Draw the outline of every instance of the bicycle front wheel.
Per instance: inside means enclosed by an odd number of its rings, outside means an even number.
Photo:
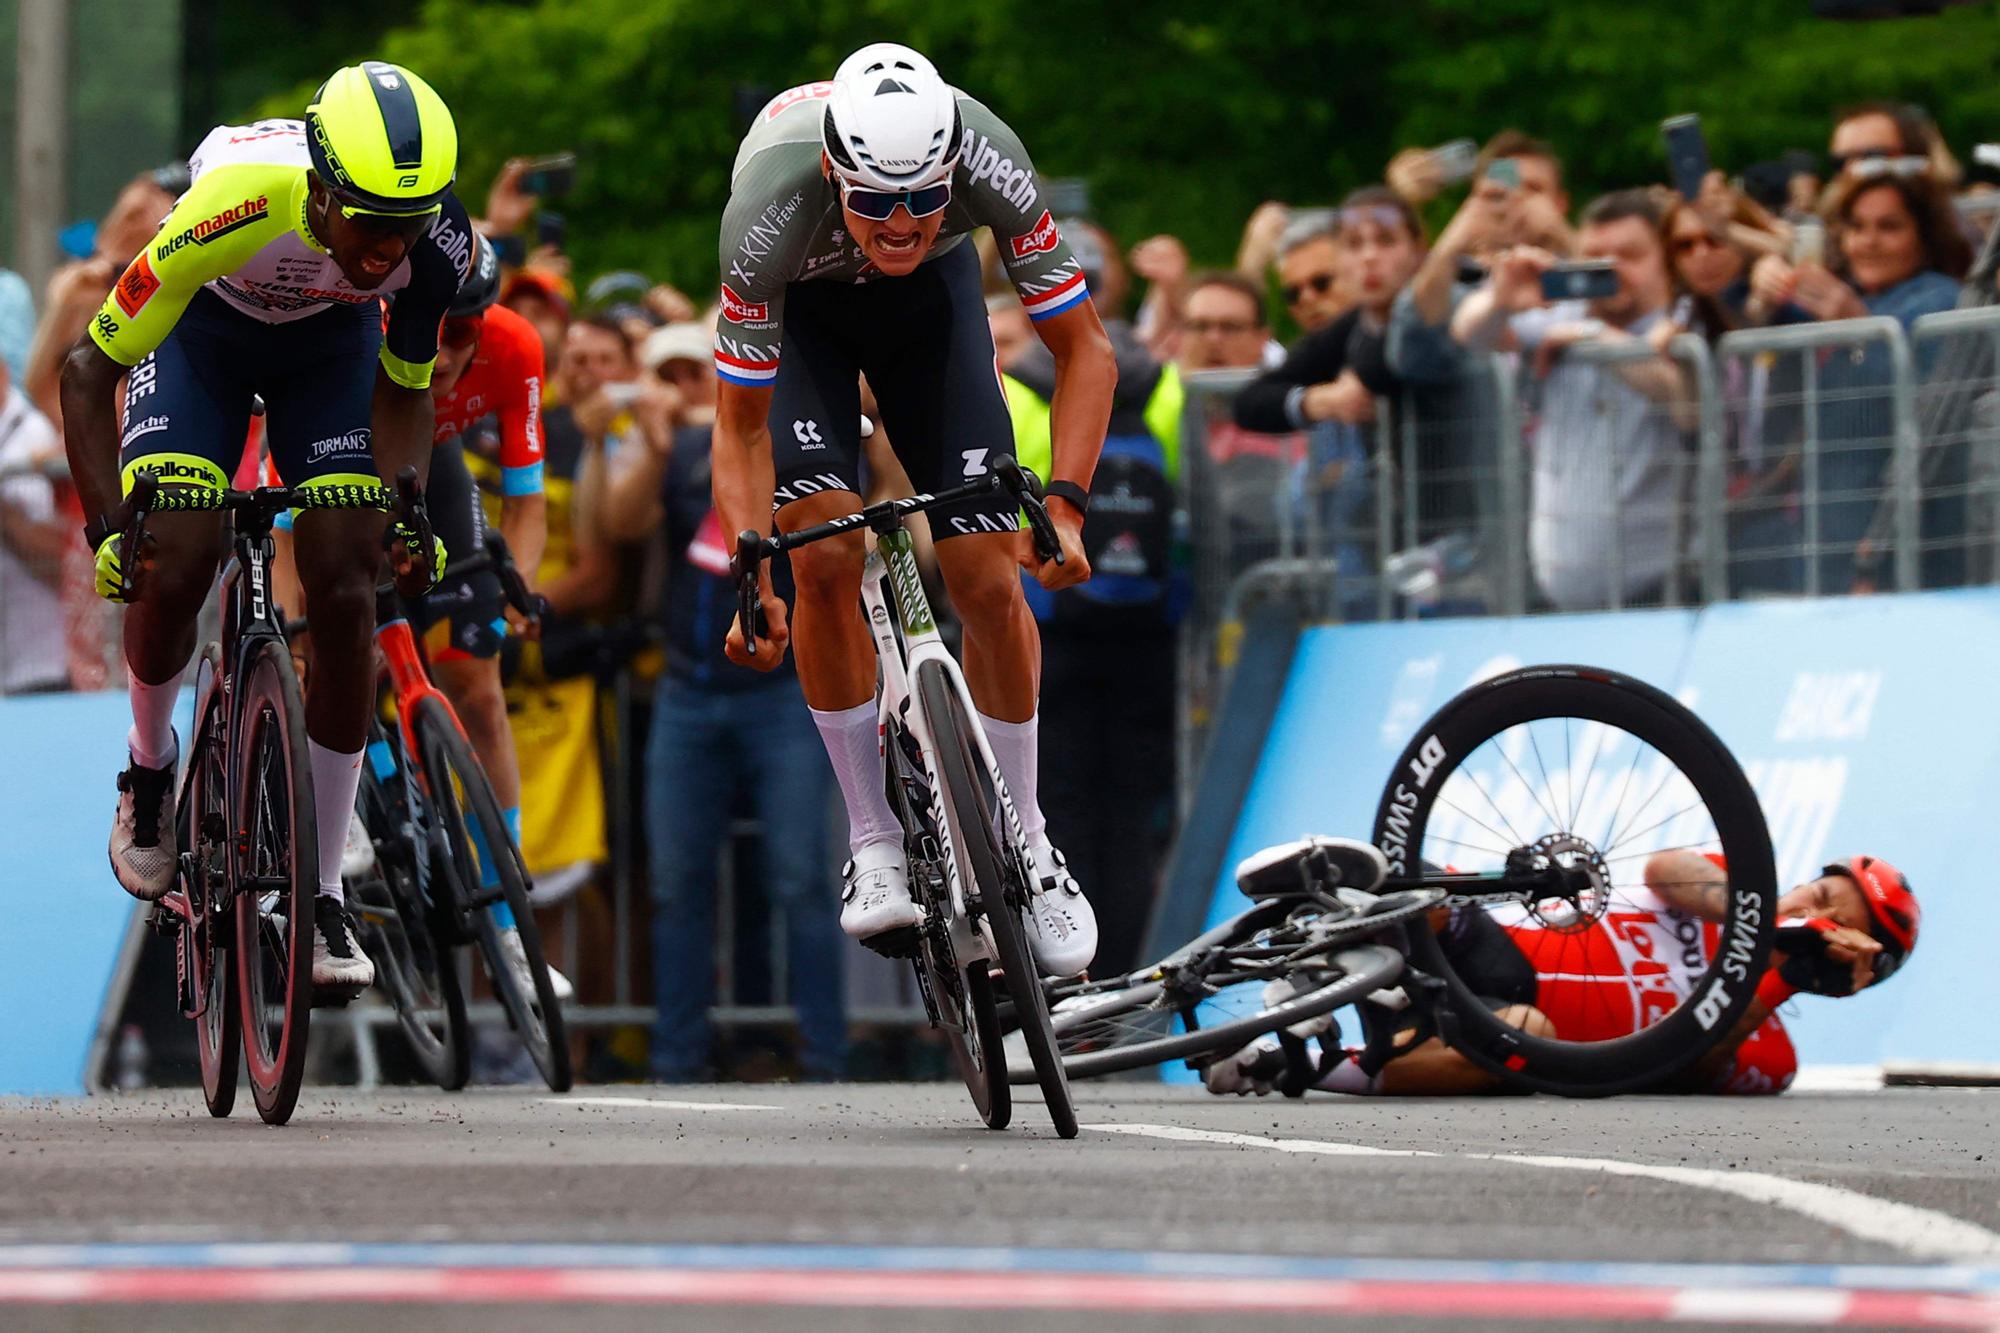
[[[447,707],[435,696],[419,700],[412,719],[433,819],[442,838],[450,885],[461,906],[496,889],[512,914],[526,964],[525,974],[510,961],[503,931],[487,904],[470,909],[471,925],[495,993],[538,1070],[552,1091],[568,1091],[574,1080],[565,1026],[549,975],[539,932],[528,896],[526,870],[487,777]]]
[[[414,1058],[428,1079],[449,1092],[463,1088],[469,1076],[470,1050],[465,1003],[454,956],[442,931],[434,928],[442,914],[433,911],[418,881],[421,847],[413,846],[404,828],[414,826],[398,793],[401,773],[386,781],[365,763],[358,801],[362,821],[376,847],[378,875],[349,885],[359,941],[376,966],[379,986],[388,997]]]
[[[302,702],[292,660],[282,641],[260,640],[248,654],[239,687],[234,830],[238,831],[233,874],[245,1068],[260,1116],[268,1123],[285,1124],[295,1108],[303,1076],[312,998],[311,966],[314,902],[318,889],[317,829]]]
[[[1553,1025],[1553,1036],[1527,1033],[1502,1021],[1458,972],[1437,935],[1412,928],[1413,961],[1447,981],[1453,1043],[1469,1058],[1520,1087],[1567,1095],[1604,1095],[1655,1086],[1709,1051],[1747,1010],[1771,950],[1777,892],[1772,846],[1756,795],[1728,749],[1698,718],[1664,692],[1614,672],[1578,666],[1539,666],[1512,671],[1464,691],[1424,724],[1393,769],[1377,811],[1373,835],[1391,863],[1391,883],[1428,863],[1503,878],[1523,862],[1579,872],[1589,888],[1560,899],[1481,900],[1541,977],[1537,1005]]]
[[[1029,889],[1016,858],[1006,855],[1000,836],[1002,813],[996,788],[971,739],[972,722],[943,666],[928,661],[918,668],[915,687],[931,726],[944,790],[940,793],[952,843],[964,867],[969,909],[985,920],[1007,982],[1008,991],[1050,1115],[1060,1137],[1073,1139],[1080,1130],[1038,973],[1027,945],[1020,917]],[[1002,1059],[997,1042],[990,1058]]]

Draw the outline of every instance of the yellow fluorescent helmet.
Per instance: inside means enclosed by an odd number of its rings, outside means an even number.
[[[406,216],[435,212],[456,177],[457,133],[449,108],[429,85],[405,68],[385,62],[369,61],[339,69],[322,85],[307,107],[305,119],[310,157],[315,171],[347,211]]]

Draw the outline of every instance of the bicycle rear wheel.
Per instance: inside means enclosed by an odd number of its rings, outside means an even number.
[[[435,926],[441,914],[434,912],[418,880],[420,848],[412,846],[405,830],[414,826],[395,789],[365,763],[358,804],[364,825],[376,845],[379,876],[349,884],[360,943],[377,967],[378,985],[387,996],[416,1061],[428,1079],[447,1091],[463,1089],[469,1076],[470,1053],[465,1002],[454,955]]]
[[[1073,1139],[1080,1131],[1038,973],[1028,949],[1020,917],[1029,889],[1020,867],[1003,849],[999,832],[1002,815],[994,784],[970,738],[971,721],[952,682],[936,662],[920,664],[914,684],[931,725],[944,790],[940,794],[951,840],[965,870],[969,911],[984,919],[995,946],[1022,1033],[1050,1115],[1060,1137]],[[997,1041],[990,1050],[997,1061],[1001,1056]]]
[[[491,869],[503,901],[510,907],[529,969],[525,980],[506,962],[502,933],[489,906],[472,906],[470,923],[495,993],[543,1079],[553,1091],[569,1091],[574,1079],[564,1021],[553,989],[527,889],[526,871],[486,774],[446,706],[433,696],[418,701],[412,719],[432,815],[442,839],[458,911],[482,893],[484,854],[492,855]]]
[[[204,1101],[213,1117],[226,1118],[234,1107],[242,1048],[240,1001],[235,960],[226,940],[234,933],[227,892],[227,788],[221,732],[223,717],[218,683],[220,647],[212,642],[204,648],[196,669],[196,718],[177,812],[182,886],[189,914],[180,929],[179,942],[190,985],[202,1008],[194,1018]]]
[[[1391,862],[1391,883],[1427,862],[1463,872],[1504,874],[1511,858],[1586,871],[1590,888],[1572,899],[1518,900],[1487,908],[1534,964],[1556,1035],[1535,1036],[1503,1023],[1459,975],[1435,934],[1412,929],[1413,961],[1447,981],[1453,1041],[1469,1058],[1521,1087],[1568,1095],[1603,1095],[1655,1086],[1711,1049],[1746,1011],[1771,951],[1777,891],[1771,842],[1755,793],[1725,746],[1687,709],[1657,689],[1613,672],[1577,666],[1541,666],[1510,672],[1462,692],[1422,727],[1393,769],[1375,818],[1374,837]],[[1670,910],[1662,894],[1684,894],[1689,886],[1665,880],[1661,866],[1697,864],[1711,877],[1714,858],[1727,866],[1710,918]]]
[[[291,657],[283,642],[263,639],[250,649],[238,688],[234,827],[239,831],[233,873],[245,1068],[259,1113],[267,1123],[284,1124],[294,1111],[303,1076],[312,996],[311,969],[314,900],[318,890],[317,830],[302,703]]]

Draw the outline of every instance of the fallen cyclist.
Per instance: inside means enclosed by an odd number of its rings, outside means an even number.
[[[1625,1036],[1646,1026],[1649,998],[1670,991],[1677,999],[1701,972],[1726,904],[1726,871],[1717,856],[1672,849],[1648,857],[1641,888],[1622,891],[1616,909],[1579,928],[1554,929],[1525,914],[1466,906],[1434,909],[1430,922],[1454,971],[1503,1021],[1536,1035],[1580,1042]],[[1905,877],[1885,860],[1857,855],[1779,896],[1779,941],[1748,1012],[1706,1056],[1660,1091],[1771,1095],[1786,1090],[1797,1073],[1797,1056],[1777,1008],[1797,993],[1849,996],[1887,979],[1904,964],[1916,941],[1921,911]],[[1324,1031],[1293,1031],[1322,1043],[1318,1089],[1358,1095],[1466,1095],[1502,1092],[1503,1080],[1420,1029],[1417,1014],[1407,1009],[1397,1055],[1373,1077],[1363,1071],[1357,1049],[1332,1050],[1339,1037],[1330,1017],[1317,1021]],[[1373,890],[1387,877],[1387,862],[1372,845],[1347,839],[1313,838],[1261,852],[1238,867],[1239,883],[1316,848],[1329,853],[1347,886]],[[1204,1083],[1212,1093],[1267,1094],[1285,1074],[1287,1061],[1276,1036],[1266,1036],[1208,1067]],[[1635,957],[1648,962],[1639,980],[1628,966]],[[1683,947],[1691,937],[1704,943],[1693,952]]]

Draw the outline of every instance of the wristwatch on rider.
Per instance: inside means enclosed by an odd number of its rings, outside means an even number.
[[[83,532],[87,548],[94,552],[123,524],[114,523],[112,515],[101,513],[84,523]]]
[[[1065,480],[1053,480],[1044,487],[1045,497],[1062,498],[1073,506],[1080,514],[1087,515],[1089,504],[1089,492],[1076,483]]]

